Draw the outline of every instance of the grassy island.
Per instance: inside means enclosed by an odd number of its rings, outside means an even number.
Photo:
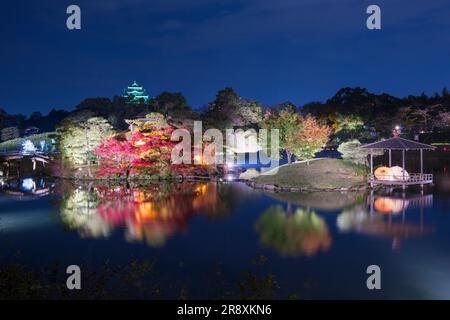
[[[325,159],[318,159],[310,160],[309,164],[305,161],[281,166],[276,174],[271,174],[271,172],[267,172],[254,179],[255,186],[259,187],[268,186],[272,186],[284,188],[317,189],[325,190],[338,189],[350,189],[360,187],[366,185],[365,177],[366,167],[361,165],[357,165],[345,160],[327,158]]]

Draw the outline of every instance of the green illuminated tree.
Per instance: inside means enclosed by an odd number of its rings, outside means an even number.
[[[90,117],[90,113],[83,113],[66,119],[62,122],[61,126],[58,130],[60,134],[60,150],[65,162],[74,168],[87,165],[88,171],[88,175],[92,177],[91,165],[93,160],[96,159],[94,151],[101,143],[104,139],[110,136],[114,133],[110,124],[104,118],[96,117]]]
[[[333,127],[335,133],[337,133],[344,132],[349,134],[352,140],[357,130],[363,129],[364,123],[361,118],[360,116],[354,115],[353,114],[345,115],[338,113],[336,113],[333,118],[333,122],[332,129]]]
[[[279,114],[273,113],[268,114],[265,118],[260,124],[261,128],[270,130],[277,129],[279,130],[279,150],[281,153],[284,149],[285,153],[286,151],[288,163],[291,163],[292,157],[298,149],[301,142],[297,134],[300,128],[301,123],[300,116],[296,113],[292,112],[288,110],[282,110]]]
[[[240,101],[237,112],[237,116],[235,120],[235,124],[237,121],[237,125],[244,126],[250,126],[258,123],[262,121],[262,108],[259,102],[253,100],[245,99]]]
[[[369,151],[361,148],[361,143],[355,139],[350,141],[345,142],[339,145],[337,151],[341,153],[344,160],[348,160],[352,162],[357,164],[368,165],[368,159]],[[373,156],[379,156],[384,154],[383,149],[378,151],[372,151]]]

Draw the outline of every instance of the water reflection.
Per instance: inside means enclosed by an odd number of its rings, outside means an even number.
[[[287,204],[287,211],[281,206],[272,206],[262,213],[256,224],[256,230],[260,234],[261,244],[274,249],[282,256],[297,256],[301,255],[310,256],[329,250],[332,242],[331,236],[327,224],[331,219],[329,212],[336,212],[336,225],[340,234],[355,234],[392,240],[392,249],[400,249],[402,241],[433,233],[434,227],[425,224],[424,209],[433,206],[433,195],[396,194],[389,190],[387,193],[369,194],[365,192],[350,192],[346,193],[330,192],[300,193],[273,193],[268,195]],[[292,214],[292,205],[300,207]],[[338,237],[339,233],[332,236]]]
[[[48,180],[43,177],[30,177],[19,179],[0,179],[0,190],[1,192],[11,196],[26,197],[28,196],[33,197],[38,197],[45,196],[49,195],[54,187],[54,183]]]
[[[342,211],[337,220],[338,229],[342,232],[354,232],[360,234],[385,238],[392,239],[392,249],[399,249],[403,240],[419,237],[433,232],[434,228],[425,224],[424,215],[424,208],[431,207],[433,202],[433,195],[411,195],[407,197],[404,195],[398,196],[394,195],[368,195],[368,204],[357,205]],[[419,215],[413,212],[414,208],[419,210]]]
[[[256,229],[260,236],[261,245],[273,248],[278,252],[284,256],[295,256],[302,255],[311,256],[320,251],[327,251],[331,245],[331,236],[327,226],[324,220],[314,212],[301,209],[297,209],[294,213],[290,213],[289,210],[285,211],[282,206],[272,206],[263,213],[256,223]]]
[[[433,226],[425,219],[426,209],[433,206],[433,195],[396,194],[392,192],[375,193],[355,192],[272,193],[262,198],[262,193],[239,183],[191,182],[167,183],[159,182],[136,185],[120,185],[94,184],[74,185],[66,181],[53,182],[40,178],[26,178],[19,180],[3,181],[1,192],[24,199],[43,195],[54,194],[59,219],[65,228],[76,231],[83,238],[110,238],[115,231],[119,231],[127,242],[145,243],[152,247],[163,247],[171,237],[181,233],[186,233],[190,219],[197,216],[214,219],[245,210],[246,217],[235,218],[234,223],[244,226],[250,222],[248,231],[238,227],[239,232],[256,232],[259,237],[259,247],[265,247],[275,251],[282,256],[312,256],[333,250],[332,243],[338,242],[343,235],[353,235],[392,240],[393,249],[399,249],[404,241],[434,232]],[[247,199],[245,207],[237,208],[243,198]],[[244,239],[247,234],[236,234]],[[269,200],[269,205],[263,205]]]
[[[365,202],[367,198],[367,192],[331,192],[320,191],[316,192],[311,192],[275,193],[267,194],[271,197],[289,204],[298,205],[306,209],[311,208],[314,210],[329,212],[333,212],[341,210],[346,207],[352,206],[356,204]]]
[[[387,197],[381,197],[374,199],[373,206],[376,211],[380,213],[387,214],[398,214],[405,211],[408,207],[409,205],[409,201],[404,199],[398,199]]]
[[[121,185],[113,187],[106,185],[99,185],[76,188],[65,197],[61,205],[60,216],[64,225],[71,229],[76,229],[82,237],[109,237],[114,229],[125,228],[125,239],[130,242],[144,242],[153,247],[160,247],[164,246],[168,238],[187,229],[187,223],[189,218],[195,215],[200,215],[213,218],[229,214],[238,200],[238,192],[232,190],[232,185],[201,182],[184,182],[180,183],[157,183],[134,186],[125,186]]]
[[[95,190],[89,190],[81,188],[77,188],[65,195],[60,207],[60,214],[59,216],[65,227],[77,230],[82,237],[91,237],[95,238],[102,237],[109,237],[113,228],[97,214],[97,210],[100,200],[99,194]]]

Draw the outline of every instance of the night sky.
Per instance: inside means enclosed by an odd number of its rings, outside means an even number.
[[[363,86],[376,93],[386,92],[398,96],[413,94],[440,92],[444,86],[450,87],[450,0],[389,0],[385,1],[339,0],[88,0],[63,1],[59,0],[2,1],[0,8],[0,106],[10,113],[48,112],[52,108],[71,109],[86,97],[111,97],[119,94],[133,80],[139,81],[153,97],[163,91],[181,91],[187,98],[190,105],[197,108],[214,99],[216,92],[226,86],[232,86],[241,96],[258,100],[267,105],[290,100],[299,105],[313,101],[322,101],[330,97],[340,88],[346,86]],[[66,7],[71,4],[80,5],[82,13],[82,30],[70,32],[66,27]],[[371,4],[380,5],[382,12],[382,30],[369,31],[366,27],[366,7]]]

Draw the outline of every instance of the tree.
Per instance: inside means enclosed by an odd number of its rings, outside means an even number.
[[[261,104],[254,100],[248,99],[242,99],[230,86],[217,93],[215,100],[208,105],[208,109],[205,115],[209,123],[220,129],[223,129],[235,126],[250,126],[256,124],[262,120],[262,108]]]
[[[159,112],[167,116],[173,116],[184,115],[187,113],[191,112],[191,108],[188,106],[187,101],[183,94],[179,92],[171,93],[173,92],[163,92],[152,100],[149,105],[157,112]]]
[[[331,107],[331,111],[335,112],[339,112],[347,114],[353,114],[357,115],[366,120],[372,116],[376,102],[377,97],[373,94],[369,93],[367,89],[358,87],[354,88],[345,87],[339,90],[333,97],[328,100],[326,104]]]
[[[440,112],[437,117],[435,125],[441,128],[446,128],[450,127],[450,112]]]
[[[358,140],[354,139],[355,140],[348,141],[340,144],[337,150],[342,156],[343,160],[348,160],[356,164],[368,165],[368,160],[369,150],[363,149],[361,148],[362,144]],[[384,154],[384,150],[372,150],[372,155],[376,156],[380,156]]]
[[[208,104],[208,108],[205,115],[209,123],[220,129],[224,129],[229,127],[233,125],[233,120],[237,115],[237,111],[239,107],[239,103],[240,99],[237,93],[230,87],[226,87],[226,88],[218,92],[214,101]]]
[[[149,132],[160,129],[169,127],[169,125],[167,121],[165,116],[163,114],[155,112],[154,112],[147,114],[144,121],[139,120],[135,120],[131,122],[135,125],[136,125],[136,130],[140,132]]]
[[[412,121],[421,125],[422,129],[427,130],[429,129],[429,125],[431,121],[432,117],[430,113],[429,114],[429,109],[425,108],[419,108],[415,110],[414,110],[411,115]]]
[[[103,140],[114,133],[110,124],[104,118],[96,117],[91,117],[91,113],[82,113],[65,119],[58,130],[60,133],[60,150],[64,159],[71,167],[79,167],[83,165],[87,165],[88,171],[88,175],[92,177],[91,164],[95,157],[95,149],[100,146]]]
[[[262,121],[262,107],[260,103],[254,100],[246,99],[240,101],[237,112],[237,120],[233,123],[242,126],[250,126],[258,123]]]
[[[19,129],[16,127],[6,127],[1,130],[1,141],[5,141],[15,139],[19,137]]]
[[[280,152],[284,150],[286,152],[288,163],[290,164],[294,155],[299,159],[310,159],[327,143],[331,132],[331,128],[325,125],[320,125],[315,118],[309,115],[304,117],[290,110],[286,109],[280,112],[279,114],[273,113],[266,114],[265,119],[260,123],[261,128],[268,129],[279,129],[279,144]]]
[[[90,98],[84,99],[81,103],[76,106],[76,110],[79,111],[88,111],[93,113],[97,115],[102,115],[105,111],[106,110],[110,110],[111,108],[111,104],[112,104],[110,99],[101,97],[96,97],[98,98]]]
[[[127,179],[130,175],[169,175],[184,172],[188,169],[183,165],[175,165],[171,163],[172,150],[177,143],[171,141],[171,136],[175,128],[167,123],[162,115],[158,113],[154,113],[149,117],[153,120],[138,125],[136,131],[127,136],[107,138],[95,151],[100,161],[100,168],[97,174],[99,176],[125,174]]]
[[[295,113],[297,110],[297,108],[295,104],[289,101],[281,103],[278,104],[274,107],[277,112],[286,111],[293,113]]]
[[[4,109],[0,107],[0,128],[3,128],[4,126],[8,115]]]
[[[41,120],[41,119],[43,116],[41,112],[34,112],[30,115],[29,119],[30,121],[35,122]]]
[[[279,130],[279,152],[285,151],[287,155],[287,159],[289,164],[292,162],[292,158],[296,151],[300,143],[298,134],[298,130],[300,129],[300,116],[296,113],[292,112],[288,110],[284,110],[277,114],[272,112],[267,114],[266,115],[264,120],[260,124],[261,128],[270,130],[277,129]]]
[[[325,146],[329,139],[331,132],[331,128],[325,125],[320,125],[314,117],[309,115],[300,119],[301,124],[299,132],[294,133],[294,140],[297,141],[298,145],[295,150],[295,153],[298,159],[304,159],[308,160],[314,157],[314,155],[318,152]]]
[[[131,135],[131,143],[137,150],[137,157],[133,162],[133,167],[136,173],[151,175],[155,174],[168,175],[171,173],[171,153],[176,144],[170,140],[174,128],[170,126],[162,129],[156,129],[150,132],[137,132]]]
[[[335,133],[338,133],[343,131],[351,133],[350,134],[350,138],[352,139],[355,131],[360,129],[364,127],[364,123],[360,117],[356,115],[351,114],[349,115],[344,115],[340,113],[336,113],[334,116],[332,128],[333,128]]]
[[[341,153],[343,159],[348,160],[354,163],[361,164],[366,164],[367,161],[368,151],[360,148],[361,144],[357,139],[349,141],[343,143],[338,147],[337,151]]]
[[[134,161],[137,159],[138,154],[138,150],[129,140],[125,139],[121,140],[115,137],[111,137],[103,141],[100,146],[95,149],[95,152],[100,161],[100,168],[96,176],[101,176],[117,174],[125,174],[128,179]]]

